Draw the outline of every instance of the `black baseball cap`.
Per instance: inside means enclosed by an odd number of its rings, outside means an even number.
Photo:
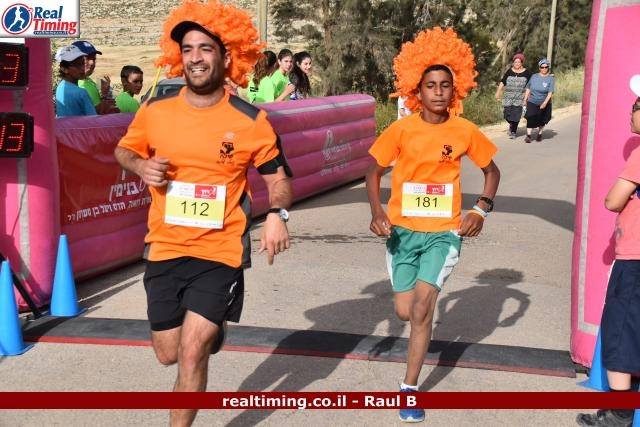
[[[183,21],[175,26],[170,33],[171,39],[180,44],[184,36],[188,31],[195,30],[202,32],[207,35],[213,39],[222,47],[223,51],[226,51],[226,49],[220,38],[216,35],[212,33],[206,28],[200,24],[196,22],[192,21]]]

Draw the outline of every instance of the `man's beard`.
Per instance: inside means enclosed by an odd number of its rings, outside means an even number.
[[[224,72],[215,71],[217,72],[212,73],[211,76],[199,85],[196,85],[191,81],[188,73],[184,73],[185,81],[187,86],[190,90],[198,95],[208,95],[214,92],[223,85],[224,81]]]

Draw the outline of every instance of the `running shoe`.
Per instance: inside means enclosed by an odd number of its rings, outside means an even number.
[[[511,139],[515,139],[516,137],[516,133],[514,132],[510,132],[509,134],[509,138]]]
[[[529,135],[527,135],[525,139],[525,143],[531,143],[532,141],[531,136]]]
[[[425,419],[425,413],[424,409],[416,408],[408,408],[404,409],[399,409],[399,419],[404,422],[410,423],[414,423],[421,422]],[[405,388],[401,388],[400,391],[402,393],[413,393],[417,391]]]
[[[596,414],[586,414],[582,413],[577,415],[576,421],[578,425],[590,427],[632,427],[633,416],[626,418],[620,416],[610,409],[604,409],[602,410],[598,410]]]
[[[213,343],[212,347],[211,354],[215,354],[219,352],[224,345],[224,344],[226,340],[227,330],[227,322],[226,320],[222,322],[216,341]]]
[[[542,139],[542,134],[540,133],[538,133],[536,139],[536,141],[540,142]]]

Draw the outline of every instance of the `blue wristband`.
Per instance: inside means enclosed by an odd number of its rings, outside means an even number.
[[[484,217],[486,218],[488,215],[488,213],[480,208],[479,206],[475,205],[473,206],[473,210],[474,210],[480,213]]]

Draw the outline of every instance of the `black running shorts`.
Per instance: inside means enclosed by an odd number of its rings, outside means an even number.
[[[243,305],[244,283],[242,268],[234,268],[222,263],[190,257],[182,257],[164,261],[147,261],[147,266],[143,281],[147,296],[149,322],[153,331],[168,330],[182,325],[186,310],[197,313],[219,326],[226,320],[234,322],[239,321]]]
[[[640,260],[621,260],[615,259],[609,281],[601,323],[602,349],[602,357],[605,368],[610,371],[629,373],[635,373],[640,372]]]

